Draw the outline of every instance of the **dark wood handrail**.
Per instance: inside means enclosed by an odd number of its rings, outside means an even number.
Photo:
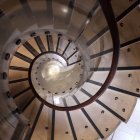
[[[49,103],[39,96],[35,89],[34,88],[31,79],[31,71],[34,60],[32,62],[29,69],[29,82],[36,97],[44,104],[53,109],[63,111],[69,111],[79,109],[84,107],[90,104],[100,97],[103,94],[110,84],[116,72],[118,63],[119,56],[119,52],[120,44],[119,35],[118,31],[117,24],[113,11],[111,6],[111,2],[108,0],[99,0],[100,5],[103,11],[105,17],[107,21],[110,31],[113,43],[113,55],[112,62],[111,66],[110,71],[105,81],[102,85],[101,87],[96,94],[91,97],[91,98],[84,102],[77,105],[73,106],[62,107],[54,105]]]

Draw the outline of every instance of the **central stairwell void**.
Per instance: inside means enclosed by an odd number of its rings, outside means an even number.
[[[121,21],[134,11],[138,11],[139,0],[119,3],[117,0],[88,0],[84,1],[80,0],[1,0],[0,3],[0,68],[1,77],[0,82],[0,100],[1,104],[0,111],[0,140],[90,140],[106,139],[117,127],[121,121],[127,122],[131,115],[136,103],[138,97],[140,97],[139,90],[139,85],[136,78],[139,73],[139,55],[134,56],[128,56],[134,60],[128,62],[126,54],[122,53],[120,49],[125,49],[126,53],[131,53],[131,49],[128,46],[135,44],[140,41],[139,37],[135,35],[135,38],[126,39],[125,36],[123,42],[121,37],[120,30],[125,24]],[[136,76],[131,80],[132,75]],[[119,7],[119,11],[116,9]],[[137,49],[138,53],[140,49]]]

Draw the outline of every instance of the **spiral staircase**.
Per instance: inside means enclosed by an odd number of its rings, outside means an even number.
[[[0,5],[0,87],[0,140],[92,140],[107,139],[117,128],[121,121],[126,122],[129,120],[134,108],[138,97],[140,97],[140,71],[140,46],[139,48],[140,34],[140,0],[124,0],[120,1],[116,0],[88,0],[84,1],[80,0],[1,0]]]

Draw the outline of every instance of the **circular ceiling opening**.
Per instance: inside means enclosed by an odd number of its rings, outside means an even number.
[[[32,85],[35,90],[40,97],[44,99],[52,98],[52,96],[64,96],[68,95],[78,88],[81,78],[81,74],[83,74],[83,70],[79,64],[73,65],[69,65],[67,61],[64,57],[59,54],[52,52],[47,52],[49,53],[44,53],[36,57],[33,61],[30,68],[31,74],[30,76]]]

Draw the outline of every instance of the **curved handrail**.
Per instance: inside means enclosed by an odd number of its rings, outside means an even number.
[[[99,0],[101,7],[103,11],[105,17],[107,21],[110,31],[113,43],[113,55],[111,67],[110,71],[103,85],[102,86],[95,95],[94,94],[91,98],[84,102],[74,106],[60,107],[49,103],[40,97],[34,88],[31,81],[31,70],[30,70],[28,76],[29,74],[29,82],[36,97],[43,103],[49,107],[56,110],[65,111],[69,111],[79,109],[84,107],[92,103],[93,102],[103,94],[110,84],[116,72],[118,63],[119,55],[120,42],[119,37],[118,28],[117,30],[117,25],[113,11],[112,7],[111,6],[111,2],[107,0]],[[30,69],[31,69],[32,64],[31,66],[30,64]]]

